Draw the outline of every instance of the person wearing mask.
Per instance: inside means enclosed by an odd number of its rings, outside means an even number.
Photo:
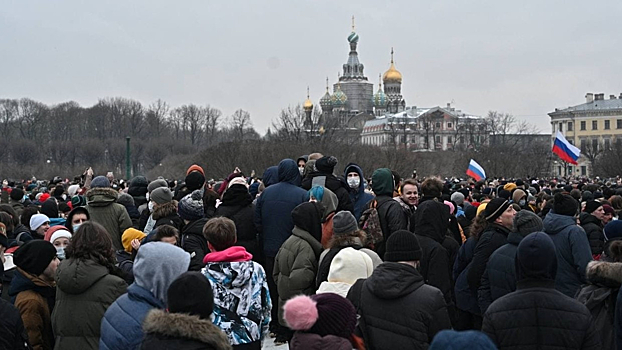
[[[349,189],[349,193],[351,201],[353,204],[354,211],[353,213],[357,221],[360,219],[361,215],[366,208],[366,206],[374,197],[372,194],[365,191],[365,183],[362,169],[356,163],[349,163],[344,170],[344,176],[347,182]]]
[[[589,311],[586,306],[554,289],[558,263],[555,246],[549,235],[543,232],[536,232],[528,235],[518,245],[516,261],[517,279],[517,290],[498,299],[492,303],[484,315],[482,331],[490,337],[500,350],[513,349],[601,349],[601,342]]]
[[[302,182],[302,189],[309,190],[315,185],[319,185],[329,189],[337,196],[338,200],[337,211],[346,210],[353,212],[354,208],[349,193],[350,187],[341,179],[334,175],[334,169],[338,162],[337,158],[333,156],[325,156],[316,160],[314,166],[316,171],[309,174]]]
[[[152,217],[155,222],[153,228],[154,230],[162,225],[168,225],[172,226],[178,230],[183,230],[183,221],[179,216],[177,212],[178,208],[178,202],[173,200],[173,194],[168,187],[159,187],[151,192],[150,201],[154,201]]]
[[[52,317],[52,325],[55,336],[55,349],[98,349],[99,345],[101,322],[107,308],[120,296],[126,292],[127,286],[115,264],[116,263],[112,243],[103,226],[93,222],[87,222],[81,226],[72,238],[72,242],[66,249],[66,259],[62,261],[58,267],[56,279],[57,285],[56,301]]]
[[[49,241],[53,244],[57,251],[57,256],[61,261],[66,258],[65,249],[70,243],[73,235],[62,226],[55,226],[49,230],[46,234],[46,241],[49,232]]]

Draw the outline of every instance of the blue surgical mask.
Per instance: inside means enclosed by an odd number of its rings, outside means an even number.
[[[519,200],[519,206],[523,206],[527,203],[526,202],[525,200]]]
[[[60,260],[64,260],[65,258],[65,247],[56,247],[57,255],[58,259]]]
[[[72,225],[72,229],[74,234],[76,233],[78,229],[81,225],[81,223],[79,224]]]

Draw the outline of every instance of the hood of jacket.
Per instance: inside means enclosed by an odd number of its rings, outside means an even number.
[[[197,316],[179,313],[169,313],[162,310],[154,309],[147,314],[143,323],[143,329],[145,333],[159,334],[172,338],[181,338],[195,340],[206,344],[207,348],[220,350],[231,349],[227,336],[216,326],[209,320],[202,319]]]
[[[210,262],[243,262],[248,261],[252,259],[252,254],[248,253],[244,247],[240,246],[232,246],[228,248],[221,251],[215,251],[207,253],[204,258],[202,262],[206,264]]]
[[[278,182],[285,182],[291,184],[295,186],[300,187],[302,179],[295,161],[291,159],[283,159],[278,166]]]
[[[381,168],[374,171],[372,175],[372,185],[371,183],[372,190],[376,196],[385,195],[393,197],[394,185],[393,175],[389,169],[385,168]]]
[[[253,271],[255,267],[253,261],[242,261],[238,262],[207,262],[204,272],[208,274],[216,281],[229,289],[239,289],[249,285],[252,281],[253,275]]]
[[[576,226],[576,220],[573,216],[562,215],[551,212],[549,212],[544,219],[543,222],[544,231],[549,234],[556,234],[560,232],[570,226]]]
[[[319,240],[315,238],[308,232],[296,226],[295,226],[292,231],[292,235],[304,240],[309,243],[313,250],[316,257],[319,257],[321,253],[323,250],[323,248]]]
[[[328,189],[329,188],[324,188],[324,194],[321,203],[323,207],[323,213],[322,220],[325,221],[329,214],[330,214],[336,211],[338,204],[338,199],[335,193]]]
[[[579,218],[581,226],[592,223],[600,227],[603,227],[602,221],[595,216],[586,212],[581,212]]]
[[[306,202],[299,205],[292,210],[291,214],[294,225],[301,230],[304,231],[319,242],[321,240],[322,232],[322,225],[321,227],[323,208],[322,204],[315,202]]]
[[[266,188],[271,185],[278,183],[278,166],[271,166],[265,170],[263,174],[262,181],[264,185]]]
[[[55,293],[55,282],[47,282],[38,277],[28,273],[22,270],[18,267],[15,272],[9,289],[9,296],[14,297],[18,294],[24,291],[32,290],[44,296],[49,296]]]
[[[359,193],[363,192],[365,187],[365,180],[362,169],[357,164],[353,163],[349,163],[345,168],[344,173],[344,179],[347,179],[347,174],[351,172],[355,172],[358,173],[360,180],[359,186],[356,192]]]
[[[324,281],[320,285],[315,294],[328,293],[332,293],[337,294],[345,298],[347,295],[352,285],[348,283],[342,282],[333,282]]]
[[[168,243],[160,242],[150,242],[142,245],[138,251],[133,267],[133,271],[136,285],[150,291],[161,303],[166,303],[167,299],[167,291],[169,286],[178,276],[187,271],[190,263],[190,254],[178,247]]]
[[[158,220],[162,218],[165,218],[172,215],[177,215],[177,209],[178,203],[175,199],[173,201],[160,205],[153,211],[152,216],[153,220]]]
[[[118,192],[111,188],[93,188],[87,191],[86,195],[87,205],[95,207],[107,206],[111,204],[116,202],[118,198]]]
[[[420,287],[424,284],[424,280],[420,273],[412,266],[400,263],[392,262],[384,262],[378,266],[367,280],[366,284],[370,292],[380,299],[394,299],[402,297],[411,293]]]
[[[428,200],[419,205],[415,213],[415,234],[431,238],[440,243],[442,243],[445,238],[449,224],[449,209],[445,204],[432,200]]]
[[[586,277],[591,284],[618,289],[622,284],[622,263],[615,263],[599,261],[590,261],[586,269]]]
[[[93,260],[89,259],[85,260],[69,258],[62,261],[58,266],[56,278],[57,287],[61,289],[64,292],[70,294],[81,294],[102,278],[109,274],[108,269],[104,266],[99,264]]]
[[[517,232],[510,232],[507,237],[507,241],[508,243],[513,245],[518,246],[524,237],[519,233]]]

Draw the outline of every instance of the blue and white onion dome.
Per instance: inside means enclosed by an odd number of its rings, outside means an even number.
[[[359,37],[357,33],[353,31],[352,31],[348,37],[347,40],[351,43],[357,43],[359,39]]]
[[[345,104],[347,100],[347,96],[341,91],[340,86],[341,85],[337,85],[336,89],[331,98],[331,101],[333,106],[337,107],[345,105]]]

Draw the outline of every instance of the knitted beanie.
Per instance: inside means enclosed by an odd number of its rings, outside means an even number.
[[[150,200],[154,201],[157,204],[162,205],[160,204],[165,204],[171,202],[173,199],[173,194],[168,187],[158,187],[151,192],[150,196]]]
[[[45,223],[50,221],[50,220],[46,215],[42,214],[34,214],[30,219],[29,226],[32,231],[36,231],[39,227]]]
[[[528,210],[521,210],[515,215],[514,220],[514,227],[515,231],[519,233],[522,237],[526,237],[530,233],[543,231],[543,224],[542,219],[532,212]]]
[[[549,235],[543,232],[534,232],[523,238],[518,246],[515,263],[517,272],[517,281],[528,278],[543,279],[550,279],[554,280],[557,272],[557,259],[555,246]]]
[[[571,196],[567,194],[558,193],[554,196],[553,203],[553,212],[556,214],[570,216],[576,216],[578,209],[578,202]]]
[[[71,241],[72,235],[65,227],[61,226],[54,226],[57,227],[61,227],[61,229],[57,230],[51,235],[50,240],[51,243],[54,243],[55,240],[59,238],[66,238]]]
[[[205,183],[205,178],[203,174],[197,171],[196,171],[189,173],[185,178],[185,183],[188,190],[193,191],[199,189],[201,189]]]
[[[465,197],[461,192],[455,192],[451,195],[450,199],[458,205],[462,205],[464,203]]]
[[[80,195],[76,195],[71,198],[72,208],[73,206],[73,208],[86,206],[86,199],[84,196]]]
[[[510,205],[509,201],[503,198],[495,198],[488,203],[484,211],[487,222],[494,222]]]
[[[147,189],[150,194],[152,192],[156,189],[162,187],[168,187],[168,184],[165,179],[159,178],[153,181],[148,184]]]
[[[333,156],[325,156],[315,161],[315,167],[319,172],[327,174],[332,174],[334,170],[334,168],[337,164],[338,162],[337,158]]]
[[[591,214],[595,211],[600,207],[604,205],[600,202],[595,200],[590,200],[592,201],[588,201],[585,206],[584,212]]]
[[[110,186],[110,181],[104,176],[100,176],[102,175],[95,177],[91,182],[91,188],[109,188]]]
[[[392,234],[386,242],[386,249],[384,257],[385,261],[393,262],[406,261],[417,261],[421,259],[422,254],[422,250],[418,241],[415,235],[409,231],[405,230],[398,230]]]
[[[13,261],[15,265],[28,273],[35,275],[41,275],[50,263],[56,256],[57,252],[53,244],[47,241],[38,239],[34,239],[26,243],[18,248],[13,255]]]
[[[369,255],[362,251],[349,247],[347,247],[340,250],[334,257],[330,263],[329,272],[327,280],[329,282],[342,282],[352,285],[359,279],[365,279],[371,276],[374,268],[373,263]]]
[[[15,201],[19,201],[23,199],[25,193],[22,189],[18,188],[13,188],[10,194],[10,198]]]
[[[209,320],[213,311],[214,301],[212,287],[209,279],[199,272],[194,271],[190,271],[182,274],[171,283],[168,289],[167,296],[168,310],[172,313],[183,313],[192,315],[196,315],[205,320]]]
[[[131,253],[132,249],[131,242],[134,239],[143,240],[146,236],[146,234],[141,231],[138,230],[133,228],[127,228],[122,235],[122,245],[125,251],[129,253]]]
[[[127,207],[128,206],[134,206],[134,198],[130,195],[126,193],[120,193],[118,199],[117,198],[117,203],[121,204]]]
[[[191,172],[196,171],[200,173],[204,176],[205,176],[204,169],[200,166],[196,164],[194,164],[188,168],[187,171],[186,175],[190,174]]]
[[[604,230],[604,235],[605,241],[607,241],[616,238],[622,238],[622,220],[613,220],[611,221],[605,225]]]
[[[202,194],[200,190],[196,190],[191,193],[185,196],[179,201],[178,206],[178,214],[182,219],[190,221],[194,221],[203,218],[204,214],[204,208]]]
[[[303,295],[294,297],[286,302],[283,308],[283,317],[290,328],[294,330],[316,334],[322,336],[332,335],[344,338],[349,339],[355,329],[357,320],[356,310],[350,301],[339,295],[332,293],[323,293],[310,296]]]
[[[333,216],[333,233],[336,235],[342,235],[354,232],[358,230],[358,226],[355,218],[350,211],[340,211]]]

